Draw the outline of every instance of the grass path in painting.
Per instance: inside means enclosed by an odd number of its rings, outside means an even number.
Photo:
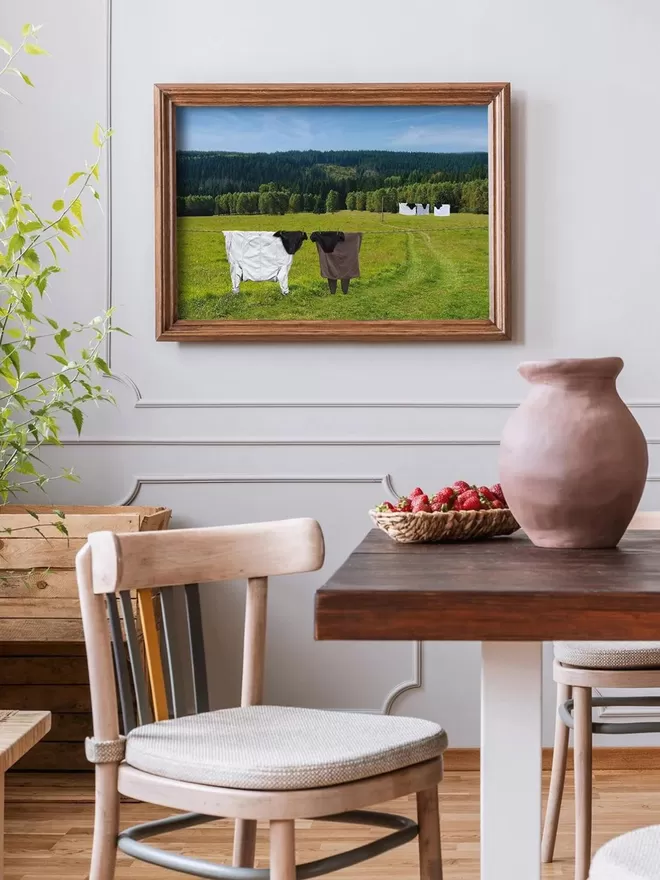
[[[332,215],[292,214],[281,216],[243,215],[178,218],[179,316],[187,319],[348,320],[482,319],[488,317],[488,216],[458,213],[449,217],[383,215],[366,212],[342,211]],[[282,296],[277,282],[242,282],[240,295],[232,295],[223,230],[280,230],[335,229],[364,232],[360,256],[361,278],[351,280],[349,293],[332,295],[320,273],[316,246],[307,240],[295,255],[289,277],[290,295]]]

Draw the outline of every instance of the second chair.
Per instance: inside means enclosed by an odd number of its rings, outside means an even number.
[[[570,728],[574,730],[575,826],[575,880],[587,880],[591,858],[592,818],[592,739],[594,734],[622,734],[660,732],[660,723],[656,721],[622,722],[592,721],[592,712],[595,707],[618,706],[660,706],[660,697],[594,696],[592,691],[602,689],[651,689],[660,687],[660,642],[555,642],[553,676],[557,686],[557,712],[550,788],[543,832],[542,861],[546,863],[553,860],[566,772]],[[660,513],[637,513],[630,527],[634,530],[660,529]]]

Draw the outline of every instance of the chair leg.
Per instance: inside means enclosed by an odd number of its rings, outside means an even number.
[[[592,791],[592,688],[574,687],[574,746],[575,782],[575,880],[587,880],[591,858]]]
[[[546,810],[542,842],[542,863],[552,862],[554,854],[565,780],[569,740],[569,728],[564,725],[557,711],[555,722],[555,732],[549,793]],[[557,687],[557,702],[558,706],[570,699],[572,690],[570,685],[559,683]]]
[[[97,764],[95,771],[95,812],[91,862],[89,880],[114,880],[119,826],[119,806],[120,800],[117,786],[118,772],[118,764]]]
[[[295,880],[296,874],[295,849],[295,822],[291,820],[270,821],[270,880]]]
[[[238,819],[235,823],[233,854],[233,865],[237,867],[241,867],[254,868],[257,822],[252,820],[246,820]]]
[[[419,831],[419,846],[420,880],[443,880],[440,832],[440,827],[437,786],[433,788],[418,792],[416,796]]]

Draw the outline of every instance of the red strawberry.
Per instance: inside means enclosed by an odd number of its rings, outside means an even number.
[[[456,509],[465,510],[477,510],[481,509],[481,501],[479,497],[479,493],[475,490],[470,489],[464,492],[459,495],[456,501]]]
[[[503,509],[504,505],[499,499],[495,499],[495,500],[491,502],[491,507],[494,509]]]
[[[462,493],[471,489],[472,487],[464,481],[459,480],[454,483],[452,487],[456,492],[458,494]]]
[[[420,502],[419,504],[413,506],[413,513],[424,512],[432,512],[432,509],[428,501],[424,502]]]
[[[484,496],[488,501],[492,502],[497,497],[493,494],[492,490],[485,486],[481,486],[478,490],[480,494]]]
[[[495,497],[497,499],[502,502],[503,505],[506,506],[506,500],[501,486],[498,482],[490,487],[490,491]]]
[[[452,505],[444,503],[433,501],[431,503],[431,508],[432,512],[448,512],[452,509]]]
[[[415,487],[409,495],[408,498],[412,500],[413,498],[417,496],[421,496],[425,494],[423,490],[419,487]]]
[[[398,510],[390,501],[385,501],[377,507],[377,510],[383,512],[393,512]]]
[[[398,510],[406,512],[410,512],[412,509],[412,504],[409,498],[401,497],[398,504]]]
[[[426,494],[422,493],[423,494],[416,495],[411,501],[412,506],[413,510],[420,504],[424,504],[429,505],[429,499]]]
[[[454,489],[450,487],[445,487],[437,493],[431,499],[432,503],[451,505],[453,503],[456,493]]]

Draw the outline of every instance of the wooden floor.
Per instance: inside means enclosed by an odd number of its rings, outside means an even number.
[[[87,875],[93,816],[91,778],[88,774],[8,774],[6,809],[5,880],[83,880]],[[596,771],[594,809],[595,847],[616,835],[639,826],[660,823],[660,770],[648,771]],[[445,880],[476,880],[479,875],[479,775],[474,772],[449,772],[440,790]],[[318,822],[301,822],[297,823],[298,861],[311,860],[367,841],[382,832],[363,828]],[[230,860],[232,831],[229,822],[220,822],[153,840],[163,848],[216,861]],[[418,877],[416,841],[367,863],[337,873],[337,878],[376,878],[406,880]],[[569,784],[560,827],[556,862],[544,869],[543,878],[572,878],[572,788]],[[173,874],[119,854],[116,880],[164,880]],[[170,811],[144,804],[127,803],[122,806],[122,827],[167,815]],[[257,853],[257,867],[267,867],[266,828],[260,828]],[[401,814],[413,815],[413,799],[402,799],[383,806]]]

